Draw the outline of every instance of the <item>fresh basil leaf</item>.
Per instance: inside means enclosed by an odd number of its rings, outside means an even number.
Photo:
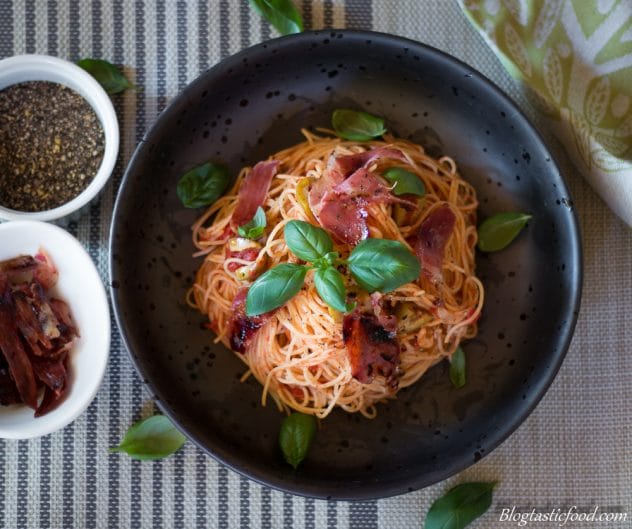
[[[192,169],[183,175],[178,182],[177,187],[177,194],[185,207],[190,208],[197,208],[211,204],[221,196],[227,188],[230,178],[228,168],[221,164],[214,164],[209,162]]]
[[[420,264],[416,256],[411,253],[401,242],[385,239],[373,239],[369,238],[359,243],[350,254],[348,261],[349,270],[358,284],[369,292],[379,291],[384,293],[389,292],[404,284],[416,280],[420,273]]]
[[[136,423],[129,429],[119,445],[108,450],[112,452],[124,452],[134,459],[141,460],[152,460],[164,458],[175,452],[185,443],[186,439],[184,435],[176,429],[169,419],[163,415],[155,415]]]
[[[119,68],[105,60],[88,58],[77,61],[77,65],[84,69],[98,81],[108,94],[115,94],[123,91],[127,89],[137,89],[137,87],[126,78]]]
[[[291,0],[249,0],[252,7],[272,25],[281,35],[285,35],[299,33],[303,31],[303,21],[300,13],[294,4]]]
[[[488,483],[482,482],[471,482],[458,485],[433,503],[428,512],[424,525],[424,529],[462,529],[489,509],[492,502],[492,492],[497,482]]]
[[[258,278],[249,288],[246,300],[246,314],[249,316],[255,316],[264,313],[281,306],[297,294],[300,290],[303,284],[307,270],[305,266],[289,263],[284,263],[276,266],[267,271]]]
[[[292,252],[299,258],[309,262],[313,262],[331,252],[333,248],[333,243],[331,238],[323,228],[316,227],[306,222],[297,220],[294,220],[287,223],[284,229],[284,237],[287,245]]]
[[[501,250],[508,246],[517,236],[531,218],[531,215],[517,212],[504,212],[492,216],[483,221],[478,229],[478,249],[484,252],[492,252]]]
[[[238,232],[240,236],[254,240],[259,238],[263,235],[266,224],[266,214],[260,206],[251,220],[242,226],[238,226]]]
[[[346,303],[346,291],[342,274],[338,270],[331,266],[319,269],[314,273],[314,281],[317,292],[323,301],[332,308],[336,310],[344,313],[349,311],[352,305]]]
[[[298,413],[292,413],[283,420],[279,434],[279,443],[286,461],[296,469],[300,463],[304,460],[310,447],[316,432],[316,420],[314,416]]]
[[[420,196],[424,196],[425,192],[425,187],[423,182],[416,174],[399,167],[392,167],[385,171],[382,176],[395,185],[393,189],[394,194],[398,196],[406,194],[411,194]]]
[[[449,373],[451,382],[455,388],[460,388],[464,386],[466,382],[466,364],[465,353],[461,347],[457,347],[450,360],[450,368]]]
[[[365,112],[346,109],[338,109],[333,112],[332,119],[332,125],[336,134],[340,137],[348,140],[357,141],[367,141],[383,135],[386,131],[385,125],[383,119]]]

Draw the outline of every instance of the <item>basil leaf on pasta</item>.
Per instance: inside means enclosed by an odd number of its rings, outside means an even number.
[[[331,238],[323,228],[316,227],[306,222],[298,220],[294,220],[287,223],[284,229],[284,235],[286,243],[289,249],[299,258],[309,262],[313,262],[326,256],[333,248],[333,243]]]
[[[394,184],[393,193],[398,196],[406,194],[410,194],[420,196],[424,196],[425,192],[425,187],[423,181],[416,174],[399,167],[392,167],[385,171],[382,176],[390,182]]]
[[[108,450],[112,452],[124,452],[134,459],[143,460],[152,460],[164,458],[178,450],[186,441],[185,436],[179,431],[175,427],[165,415],[155,415],[136,423],[129,429],[119,445]]]
[[[216,200],[223,194],[228,185],[230,177],[228,168],[221,164],[216,164],[209,162],[192,169],[184,174],[177,183],[177,194],[185,207],[190,208],[196,208],[212,204]]]
[[[358,284],[369,292],[381,291],[385,293],[394,290],[400,286],[414,280],[419,276],[421,269],[418,259],[401,242],[385,239],[373,239],[369,238],[359,243],[351,253],[348,260],[349,270]]]
[[[457,347],[450,360],[450,368],[449,373],[451,382],[455,388],[460,388],[464,386],[466,382],[466,364],[465,353],[461,347]]]
[[[348,109],[338,109],[333,112],[332,119],[332,125],[336,134],[340,137],[348,140],[357,141],[367,141],[383,135],[386,131],[384,119],[365,112]]]
[[[531,215],[517,212],[506,212],[496,214],[482,222],[478,229],[478,249],[484,252],[492,252],[501,250],[508,246],[518,235],[522,230],[528,221],[532,218]]]
[[[346,291],[342,274],[338,270],[330,266],[328,267],[319,269],[315,271],[314,278],[315,287],[319,295],[324,302],[332,308],[343,313],[348,312],[351,306],[346,303]]]
[[[305,266],[289,263],[284,263],[276,266],[267,271],[258,278],[249,288],[246,300],[246,314],[249,316],[255,316],[272,310],[281,306],[297,294],[300,290],[303,284],[307,270]]]
[[[238,232],[240,236],[250,239],[258,239],[263,235],[266,224],[266,214],[260,206],[251,220],[242,226],[238,226]]]
[[[293,413],[283,420],[279,434],[279,443],[284,456],[285,460],[296,469],[300,463],[304,460],[310,447],[316,432],[316,420],[314,416],[300,413]]]

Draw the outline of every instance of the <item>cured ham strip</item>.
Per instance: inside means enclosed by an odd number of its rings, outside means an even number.
[[[369,232],[366,220],[368,213],[366,207],[367,205],[365,199],[347,198],[339,198],[337,201],[333,196],[332,199],[324,201],[320,214],[319,221],[321,225],[331,233],[339,240],[350,244],[354,244],[368,237]]]
[[[68,305],[62,300],[49,298],[47,290],[55,284],[58,278],[58,272],[45,252],[41,250],[35,257],[22,256],[0,263],[0,405],[24,403],[35,409],[35,416],[39,417],[56,407],[63,398],[67,389],[67,368],[68,354],[78,333],[72,319]],[[43,386],[44,395],[38,407],[38,394]]]
[[[239,189],[237,205],[231,219],[231,224],[235,229],[249,222],[254,216],[257,210],[264,202],[273,178],[277,173],[280,161],[274,160],[270,160],[257,163],[246,176]]]
[[[330,157],[326,171],[312,186],[309,195],[310,208],[321,225],[343,242],[354,245],[368,236],[367,209],[370,203],[400,202],[408,204],[406,200],[393,196],[388,186],[374,173],[367,170],[370,164],[382,158],[390,158],[406,161],[402,152],[393,148],[383,147],[351,155]]]
[[[350,363],[353,377],[364,384],[368,384],[377,376],[383,376],[392,389],[396,389],[398,382],[399,352],[400,348],[394,332],[390,332],[381,325],[377,317],[372,314],[364,314],[357,311],[345,316],[343,323],[343,338]]]
[[[244,354],[247,352],[247,346],[254,335],[268,320],[270,313],[254,316],[246,316],[246,299],[248,292],[248,287],[242,287],[236,294],[232,304],[232,316],[229,328],[230,345],[232,350]]]
[[[362,167],[366,168],[373,162],[383,158],[387,158],[399,160],[406,163],[407,161],[403,153],[398,149],[390,147],[380,147],[374,149],[355,154],[350,155],[334,156],[333,154],[328,163],[328,170],[333,173],[336,173],[343,177],[340,179],[343,180]]]
[[[22,403],[20,396],[13,380],[10,375],[8,366],[4,365],[0,367],[0,405],[7,405]]]
[[[16,325],[8,278],[0,273],[0,349],[8,365],[11,377],[14,381],[19,394],[23,402],[34,409],[37,407],[37,387],[32,367],[18,334],[18,329]]]
[[[422,274],[435,283],[442,281],[442,267],[444,256],[446,246],[454,230],[456,219],[455,215],[450,206],[444,204],[430,213],[422,223],[415,235],[408,240],[408,241],[421,263],[422,267]]]
[[[330,157],[326,169],[318,180],[313,183],[310,190],[308,198],[310,208],[316,217],[318,219],[323,200],[326,194],[344,181],[359,169],[368,167],[372,163],[382,158],[389,158],[406,161],[404,154],[398,149],[386,147],[379,148],[351,155],[336,155],[334,152]]]

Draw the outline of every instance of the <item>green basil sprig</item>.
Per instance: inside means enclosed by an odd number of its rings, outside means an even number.
[[[179,180],[177,186],[177,194],[185,207],[190,208],[197,208],[211,204],[223,194],[229,184],[230,176],[228,168],[225,165],[208,162],[186,172]]]
[[[425,196],[425,187],[423,181],[418,176],[411,172],[399,167],[393,167],[385,171],[382,176],[395,185],[393,189],[394,194],[398,196],[406,194],[411,194],[421,196]]]
[[[152,460],[164,458],[175,452],[185,443],[186,439],[184,435],[176,429],[169,419],[163,415],[155,415],[134,424],[128,431],[119,445],[108,450],[112,452],[124,452],[134,459],[141,460]]]
[[[287,223],[284,229],[284,237],[289,249],[299,258],[312,263],[312,266],[293,264],[280,264],[260,276],[250,287],[246,301],[246,313],[251,317],[281,306],[299,292],[308,270],[316,269],[314,280],[316,289],[322,300],[332,308],[341,312],[349,312],[355,305],[346,303],[346,292],[342,275],[335,266],[346,264],[356,282],[370,292],[378,291],[389,292],[417,278],[420,273],[420,262],[401,242],[384,239],[366,239],[356,246],[346,261],[340,260],[337,252],[333,252],[333,242],[325,230],[303,221],[294,220]]]
[[[294,4],[291,0],[249,0],[251,6],[273,26],[281,35],[285,35],[299,33],[303,31],[303,21],[300,13]]]
[[[291,251],[299,258],[309,262],[314,262],[332,251],[333,247],[333,242],[327,232],[321,228],[312,225],[303,221],[289,221],[284,229],[284,235],[286,243]]]
[[[336,134],[340,137],[348,140],[357,141],[367,141],[383,135],[386,131],[384,119],[365,112],[346,109],[338,109],[333,112],[332,119],[332,125]]]
[[[298,413],[292,413],[283,420],[279,434],[279,443],[284,456],[285,460],[296,469],[306,456],[316,432],[316,420],[314,416]]]
[[[300,290],[303,284],[308,269],[304,266],[290,263],[282,263],[270,269],[260,276],[249,288],[246,301],[246,313],[250,316],[258,315],[272,310],[284,304],[297,294]]]
[[[346,303],[346,291],[342,274],[333,266],[326,267],[317,269],[314,275],[314,282],[317,291],[322,300],[335,310],[345,313],[353,309],[355,304]]]
[[[478,249],[484,252],[492,252],[501,250],[508,246],[518,235],[532,216],[527,214],[516,212],[504,212],[492,216],[483,221],[478,229]]]
[[[370,293],[377,291],[385,293],[394,290],[400,286],[416,279],[421,271],[419,260],[400,242],[387,239],[366,239],[358,244],[351,253],[348,260],[349,270],[358,284]]]
[[[455,388],[460,388],[464,386],[466,382],[466,370],[465,372],[466,364],[465,353],[461,347],[457,347],[450,361],[450,368],[449,373],[451,382]]]
[[[251,220],[242,226],[238,226],[238,232],[241,237],[256,240],[262,236],[267,223],[265,213],[260,206]]]
[[[138,88],[128,80],[120,70],[114,65],[104,60],[87,58],[77,61],[77,65],[85,70],[97,80],[108,94],[115,94],[123,91],[127,89],[132,89],[137,90]]]
[[[450,490],[445,495],[434,502],[428,511],[424,525],[424,529],[462,529],[489,509],[492,502],[492,492],[497,483],[471,482],[458,485]]]

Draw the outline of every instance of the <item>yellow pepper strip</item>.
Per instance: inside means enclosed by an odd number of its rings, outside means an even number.
[[[296,186],[296,196],[297,200],[305,212],[309,220],[314,224],[318,224],[317,220],[314,216],[309,205],[308,194],[308,186],[312,183],[314,179],[308,177],[304,177],[299,180]]]

